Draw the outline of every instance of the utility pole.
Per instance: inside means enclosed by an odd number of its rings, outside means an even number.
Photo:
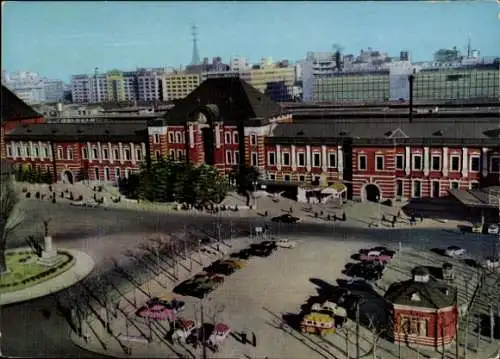
[[[360,303],[358,302],[356,306],[356,359],[360,359]]]
[[[349,359],[350,359],[350,355],[349,340],[349,327],[347,326],[345,327],[345,331],[346,349],[346,358]]]

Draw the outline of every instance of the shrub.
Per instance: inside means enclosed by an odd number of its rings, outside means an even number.
[[[69,189],[65,189],[64,193],[65,191],[65,193],[69,193]]]
[[[49,184],[48,188],[50,192],[53,192],[51,184],[50,186]]]
[[[234,211],[239,211],[239,207],[236,205],[235,204]]]
[[[26,193],[26,198],[31,198],[31,193],[29,192]]]
[[[346,215],[344,211],[342,214],[342,221],[346,221]]]
[[[40,199],[40,193],[38,190],[35,194],[36,199]]]
[[[266,210],[264,214],[267,218],[268,215],[268,211]]]
[[[53,197],[52,199],[52,203],[56,203],[56,197]]]
[[[314,217],[317,218],[318,217],[318,213],[316,212],[314,212]]]
[[[77,201],[82,201],[83,200],[83,196],[81,195],[79,195],[77,199]]]
[[[74,199],[74,197],[73,192],[70,192],[69,198],[72,202]]]
[[[61,192],[60,195],[61,198],[64,198],[64,192]]]
[[[27,187],[23,187],[22,190],[23,194],[24,193],[28,191]]]

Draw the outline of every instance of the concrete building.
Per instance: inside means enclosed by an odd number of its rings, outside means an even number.
[[[249,84],[256,89],[263,93],[267,93],[275,101],[289,101],[293,92],[293,87],[295,84],[295,67],[279,67],[274,64],[269,64],[266,59],[265,67],[249,70],[250,75]]]
[[[185,97],[200,85],[201,76],[198,74],[175,73],[171,74],[167,74],[165,77],[165,92],[166,96],[165,101],[179,99],[181,99]]]
[[[242,71],[238,72],[234,71],[214,71],[212,72],[206,72],[201,74],[201,78],[202,82],[208,79],[215,78],[226,78],[235,77],[240,78],[246,82],[250,82],[251,78],[250,71]]]
[[[163,101],[166,97],[165,89],[166,83],[166,75],[163,71],[159,71],[150,69],[141,69],[136,72],[137,80],[137,100],[142,101]]]
[[[56,80],[44,79],[43,84],[44,82],[45,103],[54,103],[63,101],[64,97],[64,84],[62,80]]]
[[[251,66],[250,67],[249,63],[246,58],[239,56],[235,56],[230,58],[230,62],[229,66],[231,71],[236,72],[240,72],[249,70]]]
[[[20,98],[29,105],[43,103],[45,100],[45,88],[43,79],[36,73],[24,71],[21,71],[9,74],[7,73],[4,74],[4,84]]]
[[[122,102],[126,101],[124,85],[124,79],[123,72],[119,70],[113,70],[106,73],[107,91],[107,102]]]

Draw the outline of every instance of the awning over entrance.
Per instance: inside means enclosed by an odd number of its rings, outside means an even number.
[[[467,207],[474,208],[498,208],[499,204],[500,192],[500,187],[495,186],[487,188],[479,189],[467,190],[455,189],[450,189],[448,192],[460,202]]]
[[[340,194],[347,191],[347,189],[346,185],[341,182],[336,182],[321,190],[322,195],[323,194]]]

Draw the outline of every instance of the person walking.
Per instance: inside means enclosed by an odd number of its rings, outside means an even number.
[[[247,337],[247,333],[245,329],[243,331],[242,329],[240,336],[241,336],[241,340],[242,344],[247,344],[248,340]]]
[[[257,342],[256,341],[256,335],[252,330],[252,346],[255,347],[256,347]]]

